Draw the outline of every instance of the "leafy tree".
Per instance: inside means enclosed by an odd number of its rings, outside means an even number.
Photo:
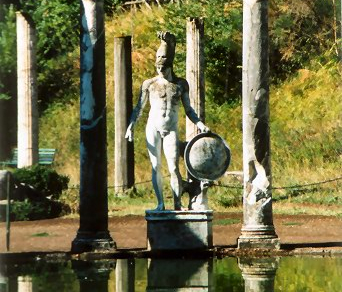
[[[13,5],[0,5],[0,50],[1,54],[0,63],[0,99],[10,99],[16,92],[16,41],[15,18],[15,9]]]
[[[79,1],[65,0],[41,0],[37,1],[31,0],[26,1],[22,1],[21,9],[32,17],[36,26],[38,40],[37,45],[38,94],[38,98],[40,102],[41,109],[46,108],[54,99],[69,99],[77,90],[76,81],[78,74],[76,61],[75,49],[79,43]]]
[[[333,34],[333,2],[324,0],[303,0],[299,1],[291,0],[270,0],[270,66],[273,76],[281,80],[290,74],[303,67],[314,57],[323,54],[333,46],[334,39]]]

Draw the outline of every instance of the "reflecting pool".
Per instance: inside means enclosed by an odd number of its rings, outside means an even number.
[[[67,261],[45,261],[37,260],[33,263],[17,264],[0,264],[0,292],[36,292],[40,291],[57,292],[74,292],[141,291],[235,291],[262,292],[283,291],[342,291],[342,257],[307,257],[300,257],[264,258],[250,259],[245,258],[201,259],[127,259],[88,261],[75,260]]]

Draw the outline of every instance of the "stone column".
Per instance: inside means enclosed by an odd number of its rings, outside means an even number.
[[[136,259],[133,258],[129,259],[117,259],[116,264],[116,291],[134,292],[135,290],[135,260]]]
[[[268,0],[244,0],[243,9],[243,159],[244,181],[243,208],[244,216],[241,236],[238,238],[238,248],[279,248],[279,240],[275,232],[273,223],[272,206],[270,146],[269,115],[269,82],[268,45]]]
[[[80,63],[80,212],[80,226],[75,239],[72,244],[72,252],[76,253],[108,249],[112,249],[115,244],[108,231],[108,205],[107,182],[106,121],[106,98],[105,75],[105,45],[103,0],[81,0],[81,7]]]
[[[18,11],[16,15],[17,33],[17,67],[18,89],[18,129],[17,133],[18,163],[17,167],[20,168],[29,166],[38,163],[38,120],[37,97],[36,57],[35,47],[36,43],[35,27],[30,17]]]
[[[114,38],[114,77],[115,89],[114,93],[115,105],[115,177],[114,181],[115,187],[115,191],[119,193],[124,191],[134,186],[134,144],[125,139],[125,134],[132,111],[132,72],[131,49],[131,36],[119,37]]]
[[[205,91],[204,68],[204,20],[201,18],[187,18],[187,41],[186,64],[186,78],[189,84],[189,96],[191,105],[201,120],[204,122],[205,114]],[[199,133],[197,127],[186,117],[186,141],[190,141],[195,136]]]
[[[257,258],[253,259],[247,258],[239,258],[239,268],[241,269],[242,273],[245,283],[245,292],[274,292],[274,284],[276,273],[278,266],[278,260],[275,258]]]

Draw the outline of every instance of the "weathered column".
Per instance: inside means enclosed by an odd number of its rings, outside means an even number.
[[[17,133],[18,163],[17,167],[20,168],[29,166],[38,163],[38,120],[37,97],[36,57],[35,47],[36,43],[35,27],[29,16],[17,11],[16,17],[17,31],[17,67],[18,89],[18,129]]]
[[[114,92],[115,106],[115,184],[115,191],[119,193],[134,186],[134,144],[125,139],[125,134],[132,111],[132,72],[131,49],[131,36],[119,37],[114,38],[114,78],[115,88]]]
[[[191,106],[193,107],[200,119],[204,122],[205,116],[205,91],[204,68],[204,20],[201,18],[187,18],[187,37],[186,68],[186,79],[189,84],[189,94]],[[197,127],[191,122],[189,118],[186,118],[186,141],[190,141],[193,137],[199,133]]]
[[[278,260],[275,258],[253,258],[255,259],[247,258],[239,258],[239,267],[241,270],[245,283],[245,292],[274,292],[274,284],[276,273],[278,266]]]
[[[113,248],[115,244],[108,231],[108,206],[107,183],[106,120],[106,98],[105,75],[105,50],[104,19],[103,0],[81,0],[81,24],[80,47],[80,208],[80,226],[76,237],[72,244],[72,252],[79,253],[79,252],[109,249]]]
[[[270,146],[269,115],[269,82],[268,45],[268,0],[244,0],[243,9],[243,159],[244,181],[243,208],[244,217],[241,235],[238,240],[238,248],[279,248],[279,240],[275,232],[273,223],[272,206]]]

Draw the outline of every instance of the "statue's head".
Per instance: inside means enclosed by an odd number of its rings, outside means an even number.
[[[172,69],[175,53],[176,41],[175,36],[169,32],[158,32],[158,38],[160,38],[161,42],[160,46],[157,51],[156,56],[156,61],[157,71],[162,71],[167,68],[171,68]]]

